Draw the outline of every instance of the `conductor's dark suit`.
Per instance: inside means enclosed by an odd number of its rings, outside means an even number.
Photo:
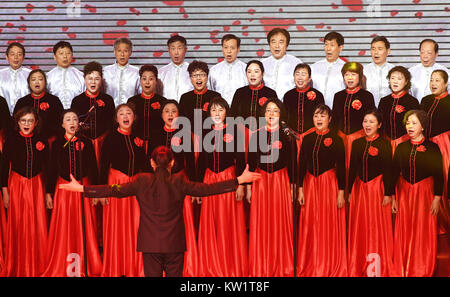
[[[183,171],[172,175],[165,169],[158,168],[154,174],[150,173],[141,174],[132,182],[119,185],[84,186],[85,196],[90,198],[111,197],[123,197],[136,196],[140,209],[140,220],[137,243],[137,251],[142,252],[144,256],[144,268],[146,276],[160,276],[164,266],[167,276],[182,276],[184,253],[186,249],[185,230],[183,216],[183,203],[186,195],[197,196],[207,196],[235,191],[238,184],[237,179],[211,184],[196,183],[188,180]],[[159,271],[151,271],[150,266],[155,267],[155,263],[150,264],[149,261],[155,261],[160,264]],[[167,267],[166,262],[177,262],[175,266]]]

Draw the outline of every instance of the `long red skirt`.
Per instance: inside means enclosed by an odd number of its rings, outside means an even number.
[[[24,177],[13,171],[10,173],[9,183],[10,203],[8,211],[7,246],[6,245],[4,260],[5,266],[2,272],[2,276],[25,277],[39,277],[45,268],[45,260],[42,253],[46,249],[47,233],[47,223],[44,192],[45,192],[41,174],[29,179]]]
[[[349,276],[355,277],[370,276],[384,277],[393,276],[397,276],[394,270],[393,261],[393,236],[391,212],[391,204],[382,207],[382,203],[384,196],[384,187],[382,175],[381,175],[366,183],[357,178],[354,184],[350,204],[350,209],[348,233],[348,266]]]
[[[109,277],[117,277],[121,276],[134,277],[144,277],[142,253],[136,251],[137,247],[137,237],[139,225],[140,211],[138,203],[135,196],[124,198],[108,198],[109,203],[103,206],[103,269],[102,276]],[[110,169],[108,181],[108,184],[118,184],[130,182],[135,179],[115,169]]]
[[[307,277],[345,277],[348,275],[347,266],[346,243],[345,211],[344,207],[337,209],[337,203],[338,187],[336,173],[334,168],[316,177],[308,173],[306,174],[303,185],[305,204],[301,207],[299,223],[298,258],[297,268],[298,276]]]
[[[196,235],[193,214],[193,208],[191,200],[191,196],[186,196],[184,202],[183,212],[185,228],[186,244],[186,251],[184,256],[184,260],[183,277],[198,277],[198,255]]]
[[[59,184],[68,182],[59,177],[56,186],[53,204],[53,208],[46,251],[47,267],[43,275],[47,277],[80,276],[85,276],[84,263],[83,237],[81,205],[81,197],[80,193],[58,189]],[[95,227],[93,218],[94,208],[89,198],[84,198],[86,237],[86,245],[88,260],[88,276],[100,276],[102,269],[102,264],[98,248],[97,239],[95,235]],[[83,183],[88,185],[88,179],[84,178]]]
[[[6,249],[7,235],[7,222],[6,213],[3,202],[3,198],[1,194],[0,197],[0,255],[4,254],[4,250]]]
[[[408,134],[406,134],[402,136],[394,140],[393,140],[388,137],[386,138],[390,141],[392,149],[392,156],[394,155],[396,147],[403,142],[408,141],[410,138]]]
[[[243,201],[236,201],[236,191],[202,198],[202,202],[198,240],[199,262],[199,276],[204,277],[244,277],[248,275],[247,247],[247,239],[244,214]],[[235,178],[235,168],[233,166],[217,174],[208,169],[206,170],[204,182],[209,184]]]
[[[430,209],[434,195],[433,192],[433,181],[432,177],[427,178],[413,185],[412,185],[400,177],[397,187],[397,206],[396,225],[394,233],[394,263],[403,277],[432,277],[435,267],[437,252],[437,221],[436,216],[431,215]]]
[[[443,162],[444,178],[443,199],[441,200],[440,211],[438,217],[438,221],[440,228],[440,232],[441,234],[450,232],[450,212],[448,200],[447,186],[449,172],[448,171],[450,163],[450,131],[443,133],[432,138],[430,140],[434,142],[439,146],[442,156]]]
[[[253,183],[252,190],[250,216],[249,253],[249,276],[254,277],[293,277],[293,231],[292,202],[290,184],[287,169],[284,168],[272,173],[268,173],[259,169],[255,170],[262,175],[261,179]]]

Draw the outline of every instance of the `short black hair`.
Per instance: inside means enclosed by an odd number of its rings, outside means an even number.
[[[324,104],[320,104],[316,106],[313,112],[313,115],[318,112],[321,114],[323,113],[327,113],[330,118],[332,115],[331,109],[328,105]]]
[[[226,112],[226,116],[227,115],[229,114],[229,110],[230,108],[228,103],[224,98],[220,97],[215,97],[210,100],[207,111],[207,114],[210,115],[211,110],[212,106],[216,105],[224,108]]]
[[[42,74],[44,78],[45,84],[45,88],[46,90],[47,82],[47,78],[45,72],[41,69],[37,68],[39,69],[33,69],[29,74],[27,78],[27,81],[30,92],[31,92],[30,83],[31,77],[33,74],[38,72]]]
[[[264,67],[262,62],[258,60],[252,60],[248,62],[246,66],[245,71],[247,72],[248,69],[251,64],[257,64],[260,68],[262,73],[263,72],[264,74]]]
[[[286,29],[282,28],[274,28],[269,32],[267,36],[267,40],[268,44],[270,44],[270,40],[274,35],[281,34],[285,36],[287,43],[288,46],[290,42],[290,35],[288,31]]]
[[[261,113],[260,117],[264,117],[267,107],[269,103],[274,103],[280,110],[280,117],[279,121],[286,121],[287,119],[287,111],[285,106],[283,102],[277,98],[267,98],[269,99],[265,102],[260,111]]]
[[[410,110],[404,115],[403,122],[403,123],[405,127],[408,119],[411,115],[415,115],[418,119],[420,121],[421,125],[424,130],[427,130],[429,125],[429,119],[427,113],[423,110]],[[425,137],[425,133],[423,133],[424,135]]]
[[[371,42],[371,45],[373,45],[373,43],[378,42],[383,42],[385,46],[386,49],[390,49],[390,43],[386,37],[384,36],[377,36],[373,38]]]
[[[241,41],[241,39],[235,35],[233,34],[227,34],[223,36],[221,41],[222,47],[224,43],[224,42],[230,40],[236,40],[237,44],[237,47],[240,47]]]
[[[439,69],[437,69],[433,71],[432,74],[437,73],[439,73],[442,78],[444,79],[444,83],[447,83],[448,82],[448,78],[449,78],[448,74],[445,70]]]
[[[425,39],[421,41],[419,47],[419,51],[421,50],[422,44],[426,42],[430,42],[434,44],[434,49],[435,53],[438,53],[439,49],[439,45],[438,44],[435,40],[431,39]]]
[[[99,72],[100,76],[103,77],[102,69],[102,65],[99,63],[95,61],[91,61],[84,66],[83,71],[84,77],[85,77],[91,73],[95,71]]]
[[[24,57],[25,55],[25,48],[21,43],[17,42],[13,42],[9,44],[6,51],[6,55],[8,55],[11,48],[14,47],[18,47],[22,49],[23,55]]]
[[[70,43],[66,41],[60,41],[56,43],[53,48],[53,53],[56,54],[57,50],[60,48],[69,48],[72,53],[73,53],[73,49]]]
[[[307,71],[310,78],[311,76],[312,71],[310,66],[308,64],[304,63],[300,63],[298,64],[297,64],[295,68],[293,73],[295,74],[295,72],[299,69],[307,69]]]
[[[208,64],[202,61],[194,60],[189,65],[187,70],[189,73],[189,75],[193,75],[191,74],[196,70],[200,70],[204,71],[208,76],[209,72]]]
[[[336,41],[338,45],[339,46],[344,45],[344,37],[339,33],[335,31],[330,31],[332,32],[327,33],[324,38],[324,42],[327,41],[337,40]]]
[[[132,49],[132,43],[130,39],[125,37],[121,37],[123,38],[119,38],[114,41],[114,45],[113,46],[115,50],[118,45],[124,43],[122,44],[127,44],[130,48],[131,51]]]
[[[390,80],[390,76],[395,72],[399,72],[402,73],[405,78],[406,81],[407,79],[407,84],[406,84],[404,89],[408,91],[411,87],[411,74],[408,69],[402,66],[396,66],[389,70],[387,77],[386,77],[388,81]],[[390,85],[389,83],[389,87],[390,89]]]
[[[158,71],[156,67],[156,66],[149,64],[144,64],[146,65],[142,65],[139,70],[139,76],[142,77],[143,73],[147,71],[153,72],[155,76],[156,79],[158,79]]]
[[[165,99],[161,105],[161,114],[166,105],[170,104],[174,104],[177,108],[179,111],[179,105],[178,101],[177,101],[173,99],[167,99],[166,101]]]
[[[28,114],[33,114],[34,117],[37,125],[34,129],[34,134],[39,134],[41,126],[41,121],[39,116],[36,110],[33,106],[24,106],[15,112],[13,116],[14,122],[14,128],[17,132],[18,131],[20,130],[19,125],[19,119]]]
[[[187,41],[184,37],[177,34],[178,35],[174,35],[169,38],[167,42],[167,46],[170,46],[170,44],[178,41],[182,43],[186,46],[187,45]]]

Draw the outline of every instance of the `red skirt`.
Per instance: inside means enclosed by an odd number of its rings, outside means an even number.
[[[252,190],[250,216],[249,253],[249,276],[254,277],[293,277],[293,231],[292,202],[290,184],[287,169],[284,168],[272,173],[268,173],[259,169],[255,170],[262,175],[261,179],[253,183]]]
[[[184,205],[183,212],[185,228],[186,244],[186,249],[184,257],[183,277],[198,277],[198,255],[196,235],[194,222],[193,215],[193,208],[191,200],[191,196],[186,196],[184,201]]]
[[[7,236],[7,224],[6,213],[5,208],[3,202],[3,198],[1,194],[0,195],[0,255],[3,255],[6,248]]]
[[[57,181],[54,198],[53,207],[46,252],[47,269],[42,275],[48,277],[79,276],[85,276],[84,263],[83,238],[81,204],[81,197],[80,193],[58,189],[59,184],[68,182],[59,177]],[[95,227],[93,218],[94,208],[88,198],[84,198],[85,221],[86,233],[86,245],[88,260],[88,276],[100,276],[102,269],[102,265],[95,233]],[[88,179],[84,178],[82,183],[89,184]]]
[[[397,209],[396,222],[394,234],[394,263],[404,277],[432,277],[435,267],[437,252],[437,221],[436,216],[431,215],[430,209],[434,195],[433,192],[433,181],[432,177],[427,178],[413,185],[412,185],[400,177],[397,187]]]
[[[244,277],[248,275],[247,249],[247,239],[244,214],[243,201],[236,201],[236,192],[230,192],[228,193],[202,198],[201,211],[198,240],[199,262],[199,277]],[[204,182],[210,184],[235,178],[235,167],[233,166],[217,174],[208,169],[206,170]]]
[[[444,177],[443,198],[440,205],[440,211],[438,217],[438,222],[440,226],[440,233],[450,233],[450,212],[448,200],[447,186],[449,172],[448,171],[450,163],[450,131],[447,132],[443,133],[432,138],[430,140],[436,143],[439,147],[442,155],[443,163]]]
[[[391,205],[382,206],[382,202],[384,197],[384,187],[382,174],[367,183],[362,182],[359,178],[356,178],[353,188],[350,204],[350,209],[348,233],[348,264],[349,276],[355,277],[370,276],[379,276],[383,277],[396,276],[393,264],[393,236],[391,212]]]
[[[136,251],[137,247],[137,237],[139,225],[140,211],[138,203],[135,196],[124,198],[108,198],[109,203],[103,206],[103,269],[102,276],[109,277],[118,277],[122,276],[133,277],[144,277],[142,253]],[[118,184],[130,182],[135,178],[130,177],[115,169],[110,169],[109,175],[108,184]]]
[[[386,138],[390,141],[392,149],[392,156],[394,155],[396,147],[401,143],[409,140],[410,138],[408,134],[406,134],[402,136],[394,140],[393,140],[388,137]]]
[[[47,232],[47,223],[45,203],[45,190],[42,179],[42,175],[38,175],[30,179],[24,177],[11,170],[9,181],[10,204],[8,210],[8,219],[7,238],[4,259],[5,266],[2,272],[2,276],[25,277],[39,277],[45,268],[44,258],[42,252],[46,250]]]
[[[299,223],[298,256],[298,261],[297,266],[298,276],[307,277],[346,277],[348,274],[347,270],[346,239],[345,211],[344,207],[338,209],[337,204],[338,186],[336,172],[333,168],[316,177],[308,173],[306,174],[303,185],[303,189],[305,198],[305,204],[301,207]]]
[[[353,141],[365,135],[363,130],[362,129],[360,130],[348,135],[344,134],[342,131],[338,131],[338,136],[342,138],[344,145],[345,151],[345,155],[346,173],[348,178],[348,173],[350,162],[351,150]]]

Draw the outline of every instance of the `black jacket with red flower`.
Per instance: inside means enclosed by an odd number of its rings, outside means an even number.
[[[312,175],[316,177],[331,169],[336,169],[337,180],[339,189],[344,191],[346,182],[345,161],[345,153],[343,141],[335,132],[329,130],[322,133],[316,132],[306,135],[303,139],[301,147],[299,164],[300,168],[299,173],[298,184],[301,188],[303,185],[303,181],[307,171]]]
[[[60,177],[69,182],[71,173],[80,182],[81,178],[88,177],[91,184],[97,184],[98,180],[98,173],[96,156],[92,142],[90,139],[83,136],[75,137],[69,142],[65,135],[63,136],[58,136],[52,145],[51,152],[51,162],[49,162],[48,177],[46,183],[46,189],[47,193],[54,193],[57,180]]]
[[[30,94],[19,99],[16,104],[13,113],[15,113],[22,108],[26,106],[30,106],[35,109],[41,121],[41,127],[40,134],[45,137],[48,138],[61,134],[61,115],[64,109],[62,104],[59,98],[47,92],[43,92],[39,97],[35,97],[34,95]]]
[[[71,107],[80,117],[80,122],[83,122],[88,125],[87,129],[82,129],[83,134],[91,139],[95,139],[112,129],[114,124],[115,108],[113,97],[101,92],[95,97],[88,96],[86,91],[73,99]],[[89,114],[87,113],[94,104],[95,106]],[[86,118],[83,116],[89,116]]]
[[[100,167],[99,184],[107,184],[110,169],[115,169],[130,177],[142,172],[150,172],[150,161],[144,150],[144,141],[138,137],[133,133],[125,133],[118,128],[107,134],[103,143],[100,159]]]
[[[382,98],[379,103],[378,108],[383,116],[383,121],[382,128],[386,136],[393,140],[397,139],[401,137],[406,134],[406,130],[403,122],[403,118],[406,112],[410,110],[419,109],[419,103],[417,99],[409,94],[405,91],[397,96],[393,94],[387,96]]]
[[[262,107],[267,100],[273,98],[277,98],[276,92],[272,89],[261,84],[261,86],[257,87],[246,86],[241,88],[237,89],[233,97],[230,112],[230,116],[235,117],[241,117],[245,120],[250,117],[254,117],[256,119],[256,123],[252,125],[247,125],[248,128],[253,131],[257,129],[259,124],[259,117],[264,117],[264,111],[262,111]]]
[[[295,130],[297,133],[301,134],[307,131],[313,127],[313,112],[317,105],[324,103],[324,98],[321,92],[313,88],[309,87],[303,90],[299,90],[296,88],[290,90],[284,95],[283,102],[286,108],[287,112],[287,123],[290,128]]]
[[[414,184],[423,180],[429,177],[433,177],[434,185],[434,195],[442,195],[443,191],[443,165],[441,152],[437,144],[424,138],[423,140],[417,143],[410,140],[402,143],[398,145],[394,153],[392,170],[393,184],[396,184],[400,175],[410,184]],[[389,195],[394,194],[394,187],[391,187]]]
[[[352,144],[348,183],[348,191],[350,194],[357,175],[360,180],[366,183],[377,177],[381,174],[383,175],[383,182],[385,189],[392,187],[392,180],[390,177],[392,162],[392,148],[390,142],[384,138],[377,135],[376,139],[369,140],[365,137],[357,138]]]
[[[332,113],[331,127],[341,131],[347,135],[351,134],[362,129],[362,124],[365,112],[375,108],[375,105],[373,95],[369,92],[359,87],[353,91],[349,91],[345,89],[335,94],[333,102]]]
[[[149,140],[151,130],[159,130],[163,128],[164,124],[161,115],[162,110],[161,109],[163,104],[167,99],[157,94],[147,97],[142,94],[139,94],[128,99],[127,103],[133,103],[135,107],[137,118],[134,123],[133,132],[143,140]]]
[[[450,96],[447,91],[445,93],[437,97],[433,95],[429,95],[423,98],[420,105],[422,110],[426,111],[430,121],[428,129],[424,134],[429,138],[439,135],[446,132],[450,131]]]
[[[22,136],[22,133],[12,133],[8,136],[4,145],[1,161],[1,179],[2,187],[8,187],[8,182],[10,170],[15,172],[26,178],[31,178],[41,173],[46,175],[47,169],[46,167],[49,162],[49,150],[46,138],[38,135]]]
[[[191,124],[191,131],[194,131],[194,111],[200,108],[202,117],[201,122],[201,129],[203,126],[203,121],[210,116],[207,112],[209,104],[212,99],[216,97],[221,97],[220,93],[210,90],[206,89],[200,93],[195,90],[193,90],[182,95],[179,102],[179,112],[180,116],[183,116],[188,118]]]

